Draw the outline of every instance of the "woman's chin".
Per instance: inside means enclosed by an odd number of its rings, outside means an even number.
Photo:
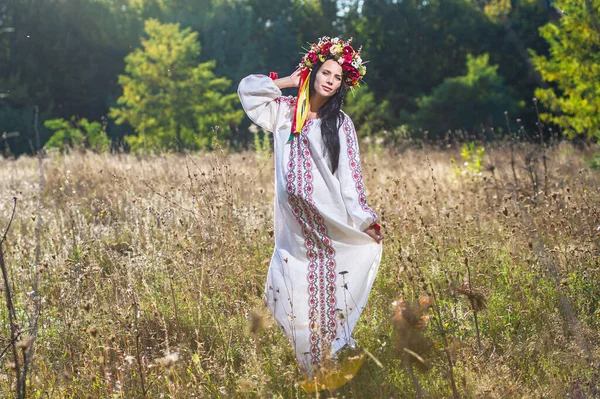
[[[334,92],[332,91],[326,91],[322,89],[318,90],[315,92],[321,97],[329,98],[333,96],[334,94]]]

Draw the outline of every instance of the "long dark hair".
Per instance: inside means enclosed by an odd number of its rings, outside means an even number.
[[[332,173],[335,173],[338,167],[340,150],[340,145],[338,132],[339,128],[343,122],[343,115],[341,111],[341,107],[344,101],[346,95],[343,81],[337,93],[332,96],[318,111],[318,116],[321,120],[321,131],[324,144],[324,152],[323,157],[328,155],[331,163],[331,167]],[[314,84],[317,74],[323,63],[319,62],[312,70],[309,85],[309,96],[314,95]]]

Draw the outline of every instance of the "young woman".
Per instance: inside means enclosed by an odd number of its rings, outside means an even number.
[[[250,119],[274,135],[275,178],[275,206],[274,217],[275,247],[268,273],[263,300],[290,341],[301,366],[309,374],[327,358],[333,357],[343,346],[356,347],[351,333],[365,305],[380,263],[383,237],[374,212],[367,204],[363,182],[356,131],[350,118],[341,111],[346,88],[356,86],[366,71],[360,56],[347,42],[334,38],[322,37],[304,57],[298,69],[288,77],[253,75],[244,78],[239,85],[238,92],[243,108]],[[281,88],[299,87],[298,98],[282,96]]]

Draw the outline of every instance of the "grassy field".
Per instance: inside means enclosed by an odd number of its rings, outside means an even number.
[[[261,296],[272,249],[273,163],[250,152],[241,154],[169,155],[140,158],[129,155],[76,154],[43,158],[44,185],[38,212],[39,176],[37,159],[0,160],[0,231],[5,230],[17,197],[15,217],[3,248],[15,308],[16,328],[23,331],[17,342],[18,362],[30,347],[35,351],[27,383],[28,398],[302,398],[306,397],[383,398],[600,398],[600,267],[600,172],[591,170],[583,160],[593,149],[580,150],[564,143],[545,150],[528,144],[487,148],[484,153],[468,152],[462,157],[459,149],[409,148],[397,154],[375,146],[363,152],[363,167],[370,205],[381,215],[386,235],[382,265],[367,306],[355,331],[356,340],[370,353],[357,375],[336,392],[305,393],[291,348],[262,305]],[[3,287],[1,306],[3,352],[0,361],[0,397],[14,397],[16,363],[10,343],[10,324]],[[27,335],[37,302],[41,311],[34,345]],[[40,297],[34,296],[37,244]],[[416,304],[419,299],[431,306],[428,311]]]

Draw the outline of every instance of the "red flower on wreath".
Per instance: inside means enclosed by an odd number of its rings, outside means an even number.
[[[347,76],[351,79],[354,80],[358,80],[360,77],[360,73],[357,69],[353,68],[347,72]]]
[[[332,47],[333,43],[331,42],[326,42],[321,48],[321,53],[326,57],[330,55],[330,48]]]
[[[345,62],[352,62],[352,58],[354,54],[354,49],[349,45],[347,45],[343,47],[343,57]]]

